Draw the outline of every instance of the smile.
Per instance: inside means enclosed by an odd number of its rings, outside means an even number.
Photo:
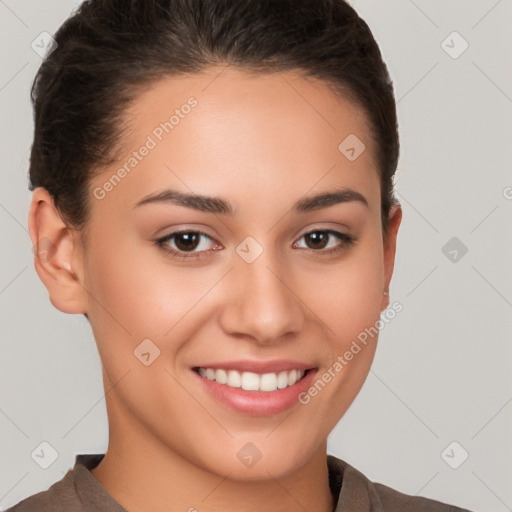
[[[293,369],[289,371],[274,372],[261,374],[253,372],[221,369],[207,368],[198,367],[194,369],[202,377],[233,388],[240,388],[247,391],[254,391],[271,392],[289,387],[294,385],[304,377],[308,370]]]

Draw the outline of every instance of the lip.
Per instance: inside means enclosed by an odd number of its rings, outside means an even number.
[[[273,366],[268,363],[262,364],[253,362],[249,365],[240,365],[240,362],[233,362],[229,365],[217,363],[203,368],[230,369],[241,371],[253,371],[257,373],[268,373],[296,369],[302,369],[307,370],[303,378],[293,385],[286,388],[269,392],[259,391],[249,391],[219,383],[201,376],[197,371],[192,370],[193,377],[198,379],[198,383],[214,401],[228,407],[232,411],[253,416],[268,416],[281,413],[299,405],[298,396],[309,388],[319,369],[306,365],[301,365],[295,362],[290,366],[283,365],[283,360],[274,364],[277,370],[268,370]]]
[[[194,368],[207,368],[231,370],[236,370],[240,372],[251,372],[263,374],[266,373],[278,373],[282,371],[301,370],[309,370],[316,367],[312,364],[304,363],[291,360],[279,359],[281,360],[261,361],[249,360],[227,361],[196,365]]]

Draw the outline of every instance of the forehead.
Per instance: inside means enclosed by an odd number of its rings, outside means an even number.
[[[147,85],[137,96],[125,113],[125,123],[133,129],[132,133],[140,135],[141,128],[146,131],[151,127],[144,121],[168,120],[173,111],[179,111],[191,97],[197,98],[199,108],[194,109],[195,118],[200,111],[201,122],[209,128],[213,122],[217,128],[229,128],[224,121],[237,122],[239,128],[243,123],[247,129],[264,120],[268,123],[267,133],[278,126],[298,135],[305,131],[311,134],[342,136],[345,129],[349,128],[365,137],[369,131],[368,116],[358,103],[348,96],[346,86],[341,86],[346,92],[342,93],[317,78],[303,76],[299,70],[282,71],[271,73],[256,73],[233,67],[213,66],[200,73],[165,77]]]
[[[336,93],[322,81],[304,77],[297,71],[257,74],[230,67],[213,67],[203,73],[162,78],[139,93],[124,113],[124,123],[127,127],[121,142],[122,151],[117,162],[94,179],[92,186],[101,186],[120,169],[124,168],[122,180],[110,188],[109,201],[131,201],[166,187],[216,195],[225,195],[225,191],[245,191],[246,195],[269,197],[269,193],[301,196],[317,185],[332,183],[368,189],[370,181],[374,190],[379,179],[367,114],[347,96]],[[350,158],[355,153],[346,153],[347,148],[361,154],[356,159]],[[371,196],[376,191],[366,191]]]

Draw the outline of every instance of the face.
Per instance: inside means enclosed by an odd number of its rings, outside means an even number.
[[[332,92],[324,83],[290,72],[255,77],[240,70],[213,68],[205,73],[161,80],[140,94],[125,114],[128,125],[119,162],[98,174],[90,184],[91,212],[86,252],[74,252],[73,264],[81,281],[83,311],[88,315],[102,360],[106,390],[116,387],[107,395],[110,435],[130,442],[157,446],[206,470],[244,480],[285,475],[325,448],[326,437],[351,404],[368,374],[378,336],[361,343],[361,333],[375,325],[388,300],[384,293],[391,277],[397,222],[391,224],[389,246],[382,242],[379,175],[367,119],[358,105]]]

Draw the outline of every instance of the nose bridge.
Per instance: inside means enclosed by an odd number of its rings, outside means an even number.
[[[246,335],[251,337],[260,343],[270,344],[276,342],[286,334],[301,331],[304,319],[300,302],[292,291],[294,286],[290,281],[291,275],[278,260],[274,251],[255,244],[254,239],[242,242],[238,247],[235,256],[235,267],[230,274],[230,289],[227,294],[227,298],[222,315],[223,327],[229,334]]]

